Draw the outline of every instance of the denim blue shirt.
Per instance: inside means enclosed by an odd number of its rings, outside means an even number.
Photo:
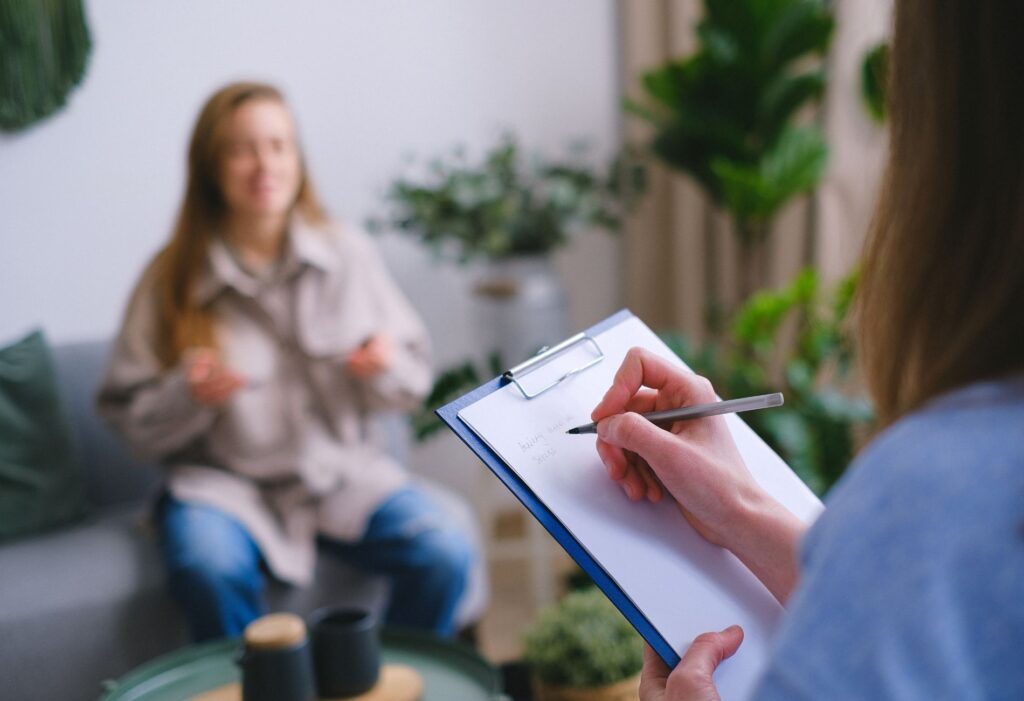
[[[807,699],[834,701],[899,699],[1024,700],[1024,375],[1003,381],[980,383],[947,394],[890,427],[865,449],[827,500],[827,510],[809,532],[803,544],[801,580],[777,637],[771,662],[754,698],[760,701]]]

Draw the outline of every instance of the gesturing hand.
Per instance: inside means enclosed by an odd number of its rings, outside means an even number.
[[[718,633],[704,633],[696,638],[675,669],[671,671],[651,648],[645,645],[644,661],[639,690],[640,701],[721,701],[713,680],[713,673],[720,663],[734,654],[738,649],[744,637],[740,626],[732,626]]]
[[[224,364],[218,351],[212,348],[195,348],[187,352],[186,359],[186,381],[191,395],[197,402],[206,406],[218,407],[224,405],[238,389],[244,385],[246,381],[244,377],[232,371]]]
[[[375,334],[348,355],[345,361],[346,366],[351,373],[357,377],[364,378],[375,375],[389,368],[392,362],[394,354],[394,345],[390,337],[383,334]]]

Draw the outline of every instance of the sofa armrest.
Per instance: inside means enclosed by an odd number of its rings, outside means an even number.
[[[84,471],[88,499],[93,506],[102,507],[142,501],[154,495],[161,482],[161,476],[158,466],[133,459],[121,440],[98,416],[95,409],[95,394],[105,369],[108,357],[109,343],[101,340],[57,345],[54,350],[61,399],[74,431],[78,454]]]

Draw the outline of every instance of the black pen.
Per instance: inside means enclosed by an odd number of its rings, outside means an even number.
[[[651,422],[660,425],[666,424],[670,425],[676,421],[701,418],[730,413],[735,413],[780,406],[785,402],[782,393],[772,393],[768,394],[704,404],[686,406],[675,409],[646,413],[641,416]],[[597,433],[597,422],[569,429],[566,433],[571,434],[582,434]]]

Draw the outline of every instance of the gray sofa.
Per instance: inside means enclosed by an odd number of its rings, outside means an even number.
[[[115,679],[138,664],[188,643],[183,618],[165,591],[162,568],[149,519],[150,507],[161,486],[158,468],[132,460],[114,434],[96,418],[93,406],[94,391],[105,365],[107,344],[95,342],[60,346],[54,349],[62,397],[74,428],[85,473],[90,514],[86,520],[66,528],[0,546],[0,699],[15,701],[95,701],[101,694],[104,681]],[[270,582],[267,599],[272,610],[289,610],[305,615],[321,605],[341,603],[363,604],[380,610],[386,598],[386,583],[328,558],[320,558],[315,586],[301,589]],[[458,615],[462,625],[477,620],[488,598],[485,568],[478,561]],[[480,544],[472,511],[458,498],[436,486],[424,485],[465,527]],[[388,426],[390,449],[400,457],[407,446],[404,424],[391,419]]]

